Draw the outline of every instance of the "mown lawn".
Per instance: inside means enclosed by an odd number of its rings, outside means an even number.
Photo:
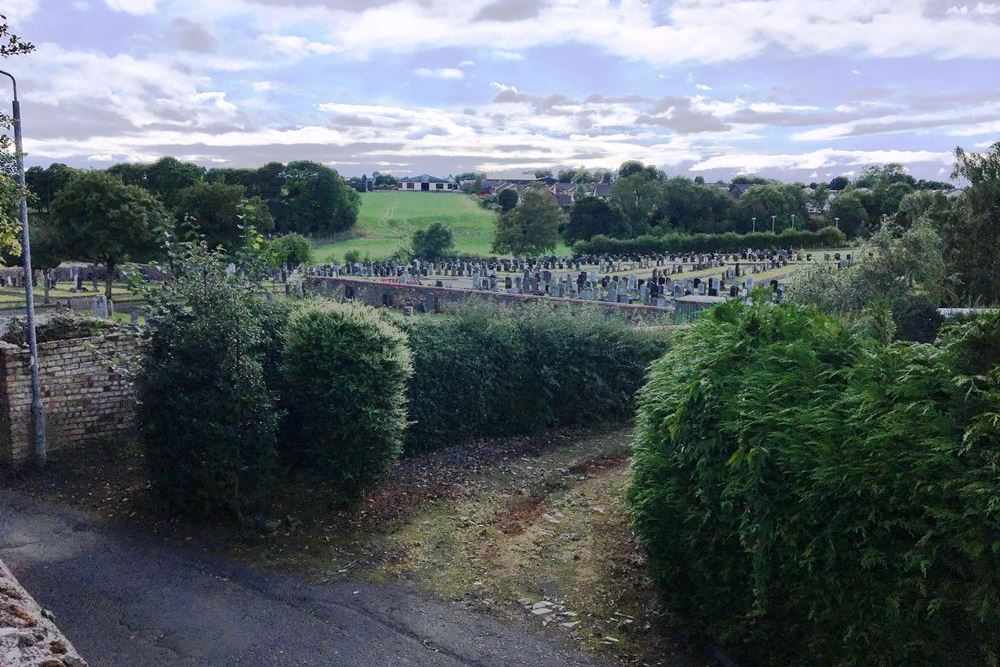
[[[496,218],[496,214],[479,206],[473,199],[461,194],[447,193],[397,192],[373,192],[361,194],[362,203],[359,219],[351,237],[336,241],[317,244],[315,251],[315,261],[342,260],[346,252],[355,250],[374,259],[387,257],[408,244],[413,231],[427,227],[436,222],[441,222],[453,232],[457,253],[483,256],[492,255],[491,246]],[[566,248],[562,247],[558,251],[565,252]]]

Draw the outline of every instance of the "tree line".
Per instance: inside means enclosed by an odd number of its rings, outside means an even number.
[[[142,261],[154,258],[161,252],[164,235],[203,239],[209,246],[231,251],[244,243],[249,233],[276,234],[282,238],[273,244],[275,266],[299,262],[310,253],[304,236],[330,236],[348,229],[356,224],[361,198],[334,170],[315,162],[268,163],[258,169],[205,168],[167,156],[153,163],[122,163],[103,170],[79,170],[57,163],[45,168],[33,167],[25,172],[36,240],[33,244],[36,268],[50,270],[66,259],[80,259],[103,265],[107,270],[106,293],[110,296],[111,275],[125,260]]]

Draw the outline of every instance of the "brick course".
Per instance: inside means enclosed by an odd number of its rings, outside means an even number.
[[[75,447],[88,442],[129,435],[133,422],[133,394],[129,383],[113,368],[116,359],[134,355],[137,351],[135,338],[120,333],[99,336],[38,343],[40,380],[45,413],[49,451]],[[31,406],[31,389],[27,348],[0,341],[0,462],[20,463],[30,459],[32,445]]]

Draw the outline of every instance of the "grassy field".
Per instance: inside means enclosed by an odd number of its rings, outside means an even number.
[[[496,214],[479,206],[472,198],[460,194],[444,193],[372,192],[361,194],[362,204],[358,223],[355,228],[353,237],[317,245],[315,249],[316,261],[342,260],[345,252],[356,250],[375,259],[387,257],[408,244],[414,230],[426,228],[435,222],[441,222],[452,230],[457,251],[462,254],[490,255]],[[567,248],[560,248],[559,252],[565,252]]]

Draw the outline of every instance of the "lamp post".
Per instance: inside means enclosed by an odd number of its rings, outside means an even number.
[[[839,217],[835,217],[835,226],[838,231],[839,229]]]
[[[752,217],[752,230],[754,234],[756,230],[756,217]]]
[[[17,95],[17,83],[15,77],[6,71],[0,70],[0,74],[9,77],[13,84],[12,117],[18,177],[21,193],[19,211],[22,230],[23,264],[25,280],[26,307],[32,399],[31,404],[31,414],[34,431],[34,446],[33,453],[36,463],[43,464],[47,457],[47,446],[44,414],[40,386],[33,290],[33,274],[31,262],[29,226],[26,195],[26,184],[23,160],[22,131],[19,101]]]
[[[772,215],[771,217],[772,221],[772,234],[776,233],[775,232],[775,229],[776,215]]]

